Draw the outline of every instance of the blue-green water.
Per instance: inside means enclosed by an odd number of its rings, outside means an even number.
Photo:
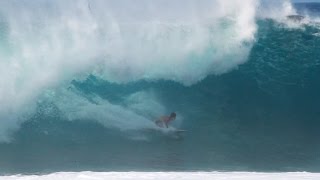
[[[93,51],[83,53],[78,41],[71,35],[64,35],[72,40],[60,43],[69,51],[77,50],[75,54],[64,53],[65,58],[81,59],[71,65],[63,60],[57,64],[41,65],[47,61],[47,57],[41,55],[51,48],[49,60],[59,59],[63,49],[55,49],[55,39],[63,33],[56,29],[50,29],[48,34],[41,31],[49,26],[40,19],[25,30],[30,33],[41,33],[30,46],[35,47],[29,49],[19,45],[33,40],[19,34],[21,30],[15,30],[16,22],[6,17],[6,11],[0,20],[1,40],[0,44],[1,58],[0,68],[6,72],[4,65],[8,65],[17,71],[3,77],[14,80],[14,89],[0,87],[1,102],[16,102],[3,107],[0,116],[3,123],[2,132],[3,140],[0,146],[0,173],[41,173],[61,171],[201,171],[221,170],[226,171],[320,171],[320,120],[320,80],[320,45],[319,26],[314,20],[294,28],[288,27],[285,23],[270,19],[256,19],[257,30],[254,34],[254,40],[246,39],[235,45],[231,42],[218,44],[225,47],[215,46],[219,39],[214,36],[204,50],[195,50],[187,53],[187,61],[167,66],[167,63],[181,58],[182,51],[176,55],[161,55],[164,60],[157,63],[139,61],[140,55],[149,56],[140,58],[157,58],[147,53],[152,52],[158,55],[165,52],[172,54],[172,50],[163,50],[163,43],[171,42],[176,44],[193,42],[198,38],[196,30],[186,25],[185,34],[174,30],[155,34],[166,36],[157,45],[147,44],[161,50],[145,53],[141,49],[141,54],[129,53],[135,61],[130,66],[130,57],[109,53],[105,54],[104,58],[117,59],[111,63],[100,64],[100,60],[96,61],[101,66],[105,65],[107,70],[95,69],[90,72],[82,66],[89,67],[91,63],[83,62],[81,57],[99,59],[95,54],[96,44],[90,40]],[[157,128],[152,122],[158,117],[173,111],[177,112],[177,120],[171,124],[175,128],[188,130],[179,134]],[[233,62],[232,66],[218,62],[200,63],[207,59],[218,58],[219,51],[229,46],[242,53],[222,53],[223,61]],[[226,21],[220,25],[228,31],[233,27],[232,22]],[[191,34],[191,39],[174,39],[177,34],[181,36]],[[71,18],[67,20],[72,28],[78,28]],[[4,2],[10,8],[23,8]],[[144,47],[145,39],[135,45]],[[30,60],[20,60],[28,57],[41,60],[34,61]],[[245,57],[245,61],[236,61],[237,57]],[[3,79],[0,84],[12,85]],[[51,9],[60,8],[49,3]],[[36,48],[39,55],[31,55]],[[28,66],[26,64],[35,62],[40,64]],[[148,63],[147,70],[141,67]],[[38,88],[26,86],[30,83]],[[35,76],[42,75],[44,80]],[[213,27],[212,31],[216,33],[217,29]],[[174,51],[180,51],[178,45]],[[11,43],[10,39],[18,38]],[[239,44],[243,47],[235,49]],[[123,38],[128,38],[125,32]],[[100,74],[104,70],[109,72]],[[33,92],[29,94],[23,90]],[[112,47],[119,48],[117,44]],[[30,20],[26,18],[23,22]]]

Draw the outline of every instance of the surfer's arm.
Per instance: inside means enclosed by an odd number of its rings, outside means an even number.
[[[169,126],[170,119],[167,117],[167,118],[163,120],[164,123],[167,129]]]

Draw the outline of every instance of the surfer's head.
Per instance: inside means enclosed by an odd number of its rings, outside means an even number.
[[[176,119],[176,113],[174,112],[173,111],[170,115],[170,119],[172,119],[172,120]]]

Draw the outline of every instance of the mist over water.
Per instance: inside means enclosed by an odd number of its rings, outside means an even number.
[[[319,74],[319,27],[314,17],[302,22],[292,22],[285,16],[298,13],[289,1],[221,0],[153,1],[142,0],[137,2],[127,0],[117,1],[82,0],[76,1],[8,1],[0,1],[0,150],[0,173],[42,173],[46,172],[90,170],[102,171],[199,170],[294,171],[319,171],[318,115],[319,85],[317,78]],[[153,124],[155,119],[173,111],[179,115],[170,129],[162,129]],[[182,134],[174,134],[174,128],[188,130]]]

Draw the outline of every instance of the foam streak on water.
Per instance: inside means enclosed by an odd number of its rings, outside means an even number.
[[[218,180],[226,180],[224,179],[233,180],[271,180],[269,179],[278,180],[318,180],[320,177],[320,173],[307,173],[303,172],[291,173],[269,173],[235,172],[62,172],[46,175],[37,175],[25,176],[21,175],[7,176],[0,177],[1,180],[55,180],[59,179],[80,180],[101,180],[105,179],[112,180],[116,179],[131,180],[129,179],[136,180],[136,179],[143,180],[147,180],[151,179],[156,180],[174,180],[178,179],[183,180],[196,180],[194,179],[211,180],[213,179]]]

